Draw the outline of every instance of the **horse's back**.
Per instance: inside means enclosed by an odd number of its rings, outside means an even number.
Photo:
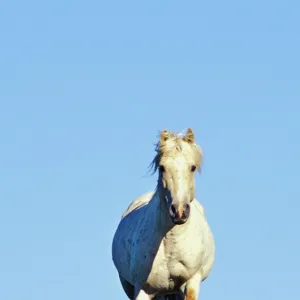
[[[135,200],[131,202],[127,209],[123,213],[120,221],[114,236],[112,246],[112,258],[116,268],[118,271],[120,276],[132,284],[131,277],[130,275],[131,271],[132,260],[134,257],[132,254],[132,248],[135,241],[136,230],[139,222],[143,219],[147,205],[152,198],[154,192],[149,192],[139,196]]]
[[[150,192],[143,194],[138,197],[133,201],[130,204],[123,214],[121,219],[123,219],[124,218],[134,210],[138,209],[148,204],[152,197],[153,197],[154,193],[155,192]]]

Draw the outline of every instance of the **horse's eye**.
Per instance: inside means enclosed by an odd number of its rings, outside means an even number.
[[[165,172],[165,169],[163,165],[160,165],[159,168],[161,172]]]
[[[191,170],[193,173],[196,169],[196,166],[194,164],[191,168]]]

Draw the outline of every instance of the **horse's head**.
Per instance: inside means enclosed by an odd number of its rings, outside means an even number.
[[[166,202],[169,213],[174,224],[182,224],[186,222],[190,213],[190,203],[193,201],[195,192],[195,182],[194,178],[196,170],[200,170],[202,159],[202,150],[195,142],[193,130],[189,129],[188,130],[184,137],[167,131],[167,130],[162,131],[160,135],[160,140],[157,146],[157,154],[153,161],[155,168],[159,170],[158,189],[161,199]]]

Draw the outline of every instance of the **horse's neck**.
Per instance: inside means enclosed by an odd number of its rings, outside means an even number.
[[[156,189],[156,190],[150,202],[149,201],[149,206],[148,210],[149,218],[151,218],[151,221],[155,223],[155,227],[158,229],[162,229],[168,227],[172,225],[171,219],[170,219],[166,203],[160,196],[159,189]]]

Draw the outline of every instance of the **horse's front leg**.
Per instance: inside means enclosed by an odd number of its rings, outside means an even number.
[[[148,295],[145,291],[141,289],[138,289],[135,291],[135,295],[134,300],[151,300],[152,298],[152,297]]]
[[[200,287],[202,279],[200,274],[198,273],[196,273],[191,279],[186,282],[185,293],[185,300],[197,300],[200,292]]]

